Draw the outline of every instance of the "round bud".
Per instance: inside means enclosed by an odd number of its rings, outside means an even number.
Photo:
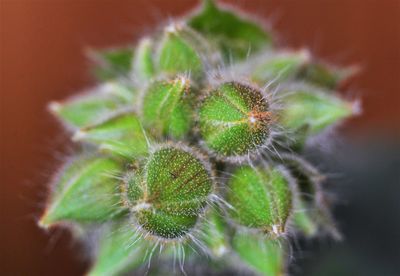
[[[206,146],[210,150],[220,157],[237,157],[246,156],[250,153],[266,143],[270,135],[271,113],[267,102],[260,91],[252,87],[235,82],[229,82],[221,85],[210,93],[203,102],[200,108],[200,131]]]
[[[282,173],[278,169],[258,168],[253,168],[249,166],[243,166],[235,171],[229,182],[229,187],[227,195],[227,200],[233,207],[230,211],[230,215],[234,221],[243,226],[260,229],[264,232],[278,236],[285,232],[285,225],[292,209],[292,194],[289,183]]]
[[[190,149],[173,146],[165,146],[152,153],[142,170],[126,176],[125,181],[127,203],[135,219],[142,229],[154,236],[165,239],[170,239],[181,238],[191,230],[195,225],[200,214],[202,213],[213,186],[208,164],[195,155]]]

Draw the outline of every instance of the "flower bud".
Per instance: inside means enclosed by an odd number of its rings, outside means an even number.
[[[181,138],[188,133],[193,122],[192,113],[188,100],[190,96],[189,95],[190,81],[184,77],[178,77],[170,81],[158,81],[151,84],[145,93],[142,105],[142,118],[145,126],[155,137],[166,136],[177,138]]]
[[[221,85],[212,91],[208,97],[204,100],[200,108],[200,131],[205,144],[209,150],[213,152],[220,157],[241,157],[246,156],[253,151],[267,143],[270,136],[271,112],[267,102],[260,91],[252,87],[235,82],[229,82]]]
[[[230,210],[230,214],[234,221],[243,226],[259,229],[266,233],[278,236],[284,233],[287,220],[292,210],[292,193],[288,181],[278,169],[260,168],[253,168],[249,166],[244,166],[235,171],[229,182],[229,187],[227,195],[227,201],[233,206]]]
[[[131,211],[133,216],[142,229],[149,233],[153,236],[164,239],[171,239],[180,238],[186,235],[195,225],[204,208],[213,187],[208,163],[202,160],[188,148],[180,148],[176,146],[164,146],[154,152],[149,158],[146,164],[142,170],[127,175],[125,179],[126,194],[127,204]]]

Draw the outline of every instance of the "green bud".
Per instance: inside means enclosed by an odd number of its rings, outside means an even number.
[[[280,121],[284,127],[295,130],[308,125],[310,134],[317,134],[321,132],[329,126],[334,124],[347,117],[351,116],[354,112],[354,105],[339,98],[339,97],[329,94],[316,91],[312,87],[303,89],[301,88],[291,90],[287,95],[282,98],[283,107],[282,109]]]
[[[206,43],[202,40],[199,42],[195,35],[189,28],[179,24],[172,24],[165,29],[162,39],[160,43],[157,55],[157,64],[160,71],[173,76],[177,74],[189,73],[196,79],[204,75],[204,61],[206,53],[202,53],[202,50],[208,47],[199,45],[201,43]]]
[[[189,25],[197,31],[203,34],[209,39],[219,45],[227,60],[231,58],[237,58],[242,59],[246,58],[249,52],[256,52],[266,46],[271,46],[271,37],[259,25],[255,23],[240,17],[235,12],[227,10],[221,9],[211,0],[205,1],[203,9],[200,13],[189,19]]]
[[[47,227],[59,222],[69,222],[92,223],[103,222],[111,219],[122,212],[124,209],[119,194],[119,184],[116,176],[121,173],[121,168],[119,164],[110,159],[96,156],[90,158],[86,157],[77,158],[67,163],[60,171],[54,182],[54,189],[48,206],[39,223],[43,227]]]
[[[114,48],[116,49],[111,49],[99,51],[89,50],[89,56],[94,62],[96,66],[94,69],[94,73],[98,79],[103,80],[107,80],[119,78],[122,76],[128,76],[132,66],[133,50],[132,48]]]
[[[239,224],[251,228],[256,228],[274,236],[278,236],[284,233],[287,220],[292,210],[292,193],[288,181],[282,173],[278,169],[258,168],[253,168],[249,166],[243,166],[236,170],[229,181],[229,189],[227,195],[227,200],[232,206],[230,213],[231,217]]]
[[[237,157],[246,156],[257,148],[266,144],[270,135],[271,112],[268,104],[259,90],[236,82],[230,82],[221,85],[210,93],[210,94],[202,103],[200,109],[200,131],[205,144],[208,148],[219,156],[228,157]]]
[[[208,164],[203,161],[190,150],[185,148],[182,149],[175,146],[164,146],[154,152],[149,158],[142,171],[135,172],[127,175],[125,179],[127,204],[138,224],[146,231],[156,237],[164,239],[171,239],[180,238],[186,235],[195,225],[208,199],[213,187]]]
[[[89,276],[104,276],[102,275],[114,276],[121,275],[141,266],[146,260],[149,254],[146,254],[146,251],[150,245],[147,241],[140,237],[139,233],[133,230],[131,225],[127,221],[123,221],[109,225],[105,225],[102,230],[98,241],[97,242],[95,262],[88,273]]]
[[[70,129],[75,129],[84,127],[98,123],[109,117],[111,115],[115,113],[129,103],[128,100],[131,100],[134,96],[135,91],[131,90],[127,91],[127,88],[122,91],[121,86],[113,82],[108,82],[100,86],[91,90],[84,94],[70,98],[62,102],[52,102],[49,106],[50,111],[66,125]],[[128,95],[130,91],[132,95]]]
[[[142,109],[142,118],[145,126],[155,137],[166,136],[171,136],[175,138],[181,138],[188,133],[193,122],[192,115],[192,111],[188,102],[190,87],[190,81],[184,77],[178,77],[171,81],[159,81],[151,84],[143,98]]]
[[[110,118],[101,123],[88,127],[82,129],[75,133],[73,137],[74,141],[81,141],[90,142],[98,145],[100,150],[116,154],[131,159],[139,158],[147,155],[148,149],[148,140],[139,120],[134,113],[127,113],[125,114],[121,114]]]
[[[153,61],[153,41],[148,38],[144,38],[139,41],[135,53],[133,70],[133,74],[135,78],[139,81],[148,81],[154,75],[155,71]]]
[[[252,270],[260,275],[271,276],[280,276],[285,274],[284,271],[285,270],[283,241],[279,240],[270,240],[261,235],[256,235],[243,232],[236,232],[232,240],[232,247],[243,263],[247,265]]]

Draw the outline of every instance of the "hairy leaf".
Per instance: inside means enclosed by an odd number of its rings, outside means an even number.
[[[69,162],[62,168],[54,182],[54,190],[44,214],[39,223],[44,227],[48,227],[55,223],[62,222],[97,223],[109,220],[121,213],[124,209],[121,204],[121,200],[119,194],[119,182],[116,177],[121,173],[121,166],[116,162],[108,158],[96,156],[92,157],[84,157],[76,158]]]
[[[147,155],[149,143],[148,139],[137,116],[133,113],[125,113],[110,118],[101,123],[84,128],[75,133],[73,139],[76,141],[82,141],[89,142],[99,145],[100,150],[108,152],[132,159],[139,158]]]
[[[203,34],[209,39],[217,43],[225,55],[228,60],[230,57],[242,59],[246,57],[250,51],[252,53],[259,51],[263,47],[271,45],[271,36],[263,30],[259,25],[249,20],[242,18],[232,11],[219,8],[213,1],[208,0],[204,2],[203,10],[200,13],[189,19],[189,25],[196,30]]]
[[[237,232],[233,238],[232,243],[233,248],[242,261],[252,270],[262,275],[269,276],[279,276],[284,275],[284,256],[283,252],[284,248],[282,244],[284,241],[276,240],[268,240],[265,236],[239,232]]]

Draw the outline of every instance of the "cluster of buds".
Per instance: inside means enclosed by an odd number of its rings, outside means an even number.
[[[220,7],[212,1],[205,1],[202,8],[140,40],[134,47],[117,48],[92,53],[96,64],[95,71],[101,83],[89,91],[60,102],[50,103],[50,109],[71,134],[72,140],[78,145],[76,154],[68,159],[54,178],[47,207],[38,224],[44,228],[59,225],[68,227],[87,244],[92,253],[93,263],[89,275],[120,275],[158,261],[152,256],[157,253],[159,262],[178,261],[182,267],[185,258],[190,262],[205,262],[217,269],[229,266],[263,275],[280,275],[285,274],[290,236],[301,235],[311,237],[327,231],[337,236],[328,208],[324,203],[319,172],[301,157],[304,146],[313,137],[354,114],[354,104],[338,96],[333,90],[349,75],[350,70],[331,67],[315,59],[305,50],[297,51],[281,50],[274,45],[271,35],[256,23],[227,8]]]

